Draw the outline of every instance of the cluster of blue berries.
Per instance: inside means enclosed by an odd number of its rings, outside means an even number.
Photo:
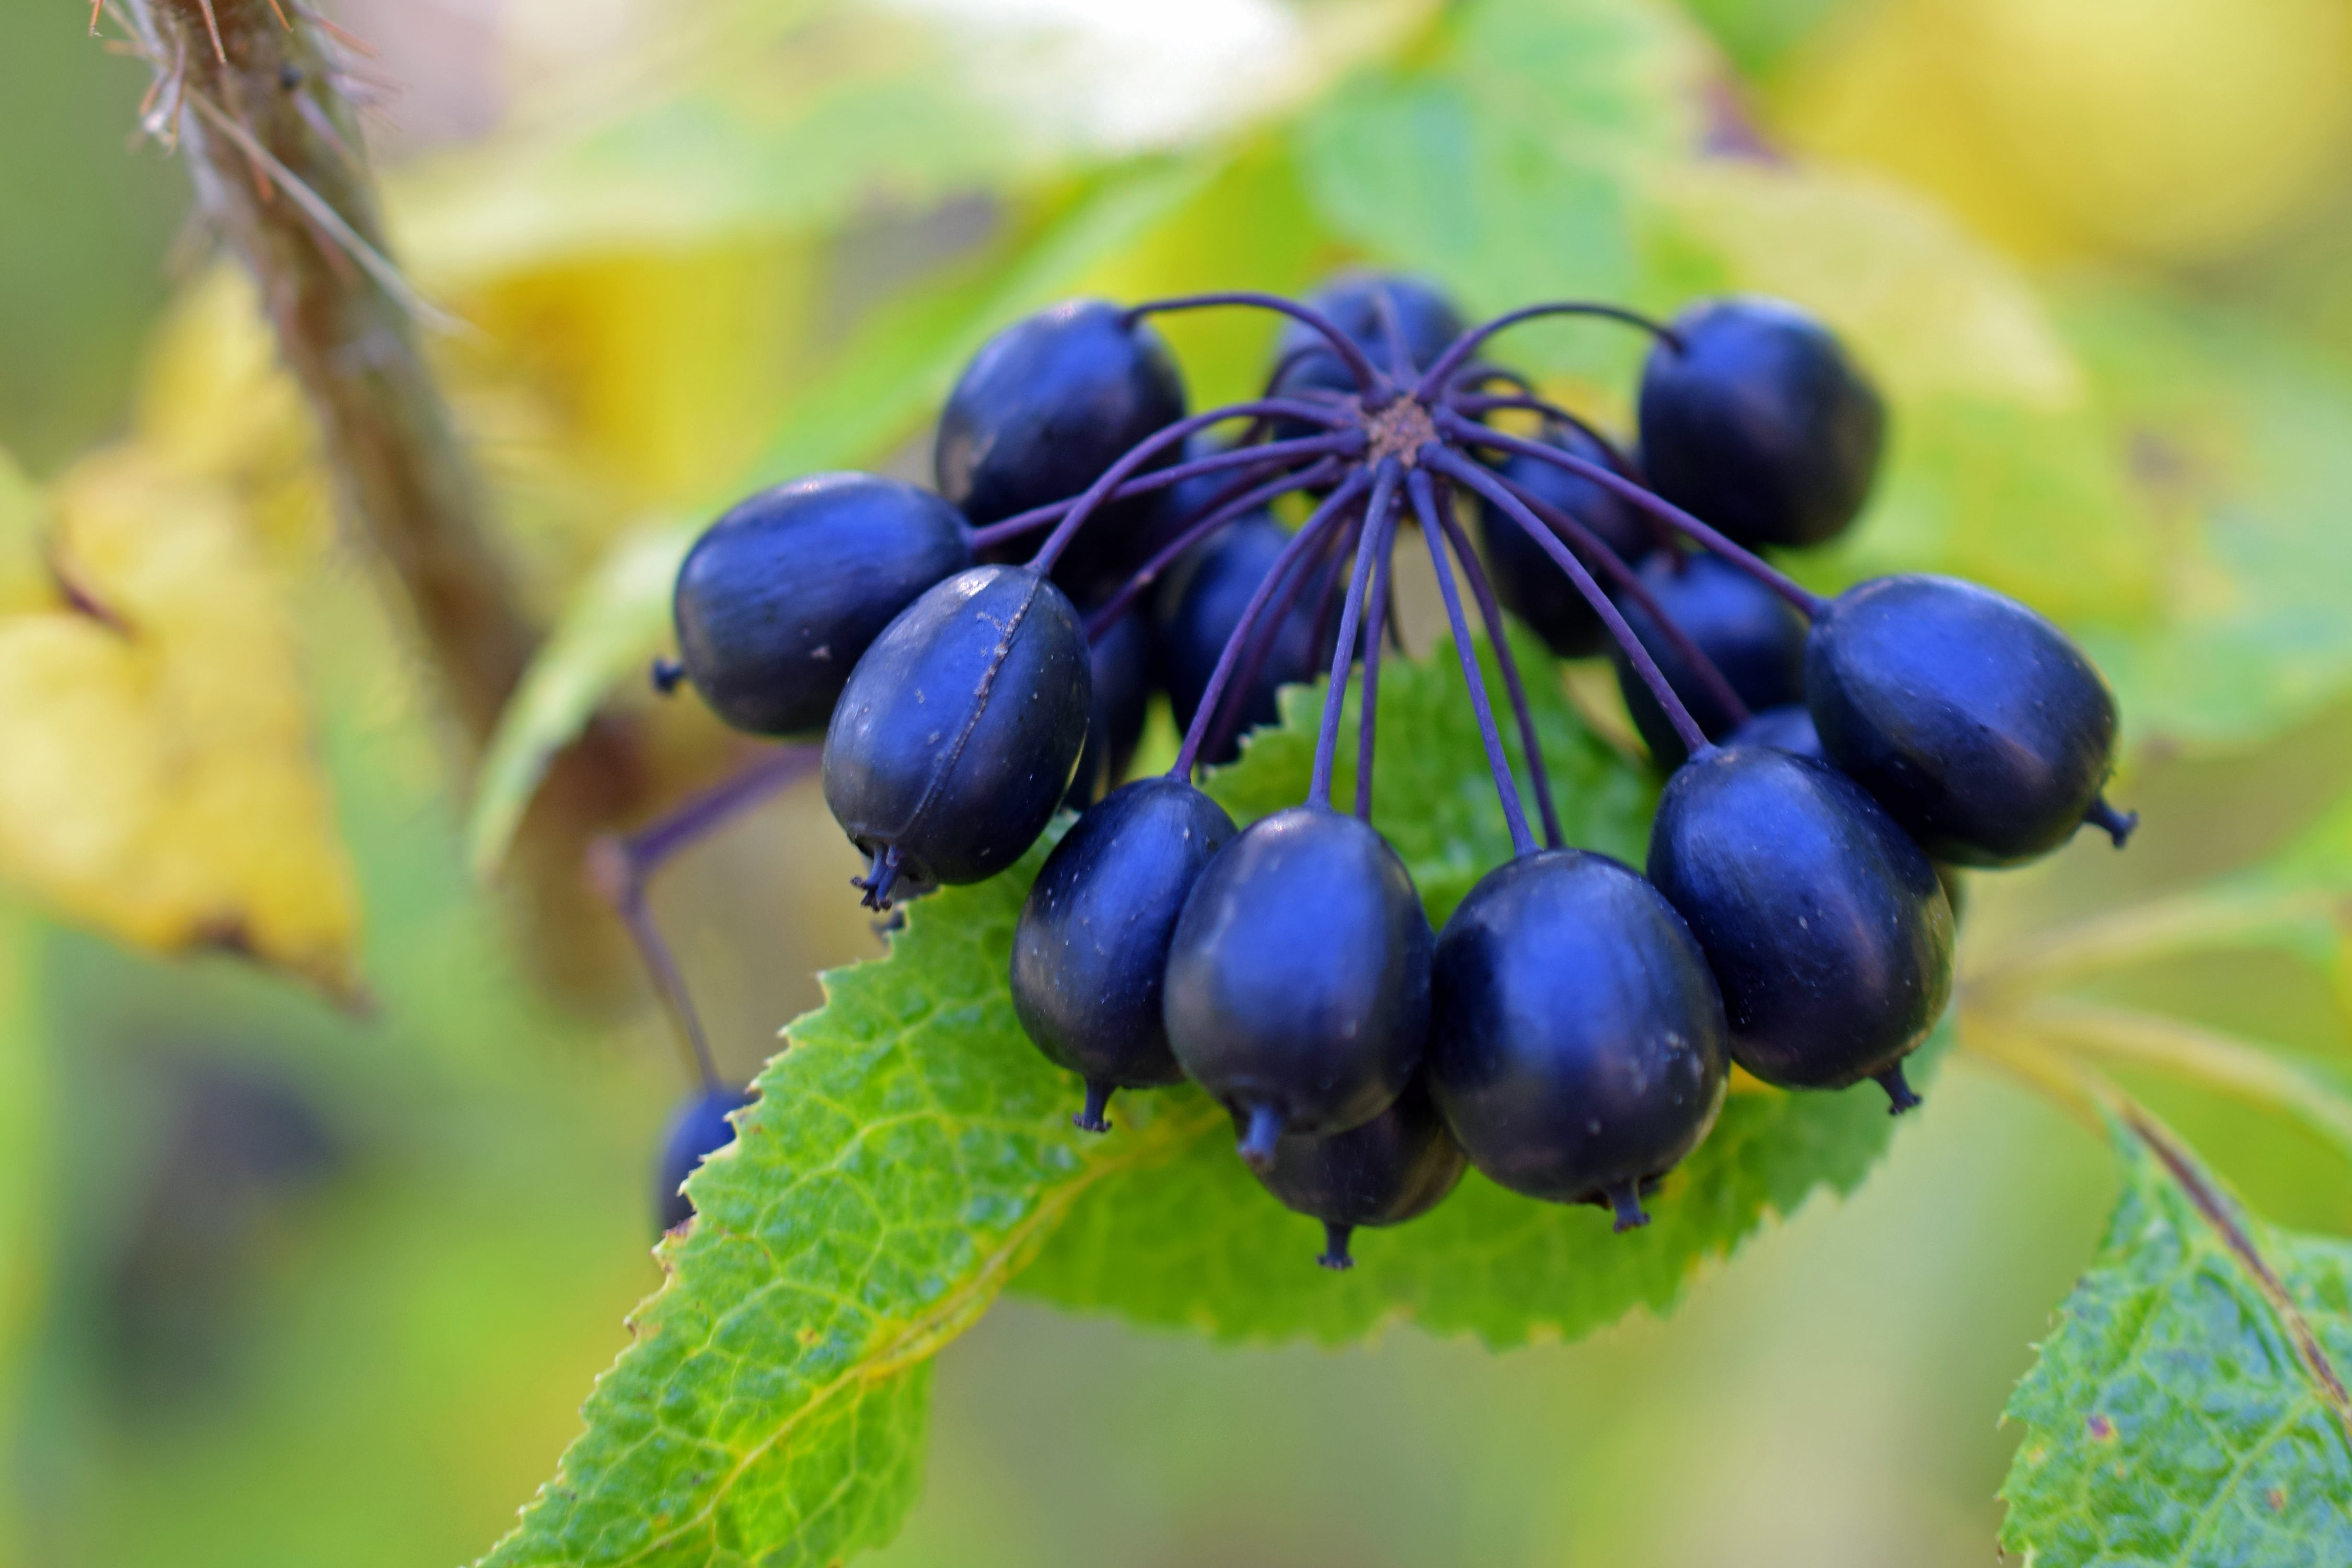
[[[1055,307],[1005,330],[966,369],[939,423],[935,492],[865,473],[816,476],[750,499],[711,526],[683,565],[674,601],[683,674],[729,723],[767,736],[823,735],[826,802],[867,860],[867,904],[992,877],[1023,856],[1066,803],[1082,812],[1045,863],[1018,921],[1011,997],[1035,1045],[1086,1083],[1078,1126],[1102,1132],[1114,1092],[1194,1081],[1232,1113],[1243,1159],[1277,1199],[1327,1225],[1326,1265],[1348,1267],[1350,1231],[1424,1213],[1472,1166],[1517,1193],[1611,1208],[1619,1229],[1647,1223],[1642,1200],[1710,1131],[1733,1064],[1792,1090],[1879,1083],[1897,1113],[1916,1103],[1901,1066],[1944,1011],[1952,983],[1954,867],[2010,867],[2052,851],[2084,822],[2128,833],[2100,795],[2113,764],[2116,715],[2098,672],[2053,625],[2001,595],[1949,577],[1883,577],[1822,600],[1758,553],[1821,543],[1849,527],[1870,489],[1885,436],[1882,400],[1829,330],[1791,306],[1751,298],[1705,302],[1666,325],[1602,304],[1538,305],[1467,330],[1442,294],[1407,279],[1353,275],[1302,303],[1247,293]],[[1433,931],[1405,863],[1370,821],[1374,713],[1397,531],[1411,526],[1429,552],[1515,850]],[[1501,616],[1507,607],[1565,658],[1607,653],[1666,780],[1643,873],[1565,844]],[[1638,458],[1487,355],[1490,339],[1523,321],[1563,315],[1613,318],[1652,336],[1638,403]],[[1307,798],[1242,828],[1192,780],[1273,713],[1276,687],[1330,674]],[[1194,415],[1152,316],[1213,306],[1255,306],[1287,317],[1263,396]],[[1496,654],[1541,830],[1530,825],[1475,652],[1464,586]],[[1121,784],[1152,689],[1165,690],[1185,734],[1173,769]],[[1330,801],[1343,697],[1352,678],[1361,692],[1353,813]],[[1296,492],[1310,510],[1294,530],[1270,508]],[[1456,512],[1475,503],[1482,551]]]

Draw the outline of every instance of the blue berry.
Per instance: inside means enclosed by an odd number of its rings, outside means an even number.
[[[1104,796],[1124,778],[1144,728],[1151,689],[1152,641],[1149,616],[1139,609],[1123,616],[1091,642],[1092,698],[1087,738],[1065,804],[1081,811]]]
[[[1916,574],[1871,580],[1846,591],[1815,620],[1805,663],[1808,700],[1826,753],[1838,767],[1872,793],[1933,858],[1959,865],[1993,867],[2021,864],[2055,849],[2087,819],[2108,830],[2120,845],[2135,819],[2117,817],[2099,796],[2113,766],[2117,721],[2112,698],[2095,667],[2056,626],[2013,601],[1969,582]]]
[[[1766,747],[1818,762],[1827,762],[1809,709],[1800,702],[1762,709],[1723,739],[1727,748]]]
[[[1565,658],[1591,658],[1611,645],[1604,623],[1547,552],[1515,521],[1486,504],[1480,508],[1481,533],[1498,599],[1541,637],[1556,656]],[[1603,486],[1523,454],[1511,454],[1495,467],[1502,479],[1583,524],[1626,563],[1639,563],[1651,553],[1655,538],[1629,503]],[[1547,433],[1548,443],[1594,463],[1607,463],[1607,455],[1594,439],[1572,427]]]
[[[1393,1102],[1419,1064],[1429,1030],[1431,931],[1409,874],[1392,847],[1369,825],[1326,809],[1298,806],[1253,823],[1210,863],[1187,899],[1171,945],[1162,1007],[1170,1043],[1186,1074],[1231,1110],[1245,1127],[1243,1155],[1255,1169],[1265,1167],[1284,1132],[1327,1136],[1363,1125]]]
[[[1899,1066],[1938,1019],[1951,993],[1953,939],[1952,913],[1928,858],[1859,785],[1830,768],[1775,749],[1711,749],[1683,765],[1667,784],[1652,830],[1648,874],[1694,932],[1722,992],[1733,1059],[1769,1084],[1835,1089],[1871,1077],[1881,1081],[1898,1112],[1915,1102]]]
[[[1351,1268],[1350,1236],[1357,1227],[1394,1226],[1425,1214],[1453,1191],[1465,1167],[1466,1158],[1432,1104],[1423,1079],[1417,1075],[1397,1100],[1376,1118],[1350,1131],[1321,1138],[1292,1134],[1277,1140],[1271,1163],[1255,1173],[1261,1184],[1286,1207],[1324,1223],[1327,1247],[1317,1261],[1328,1269]]]
[[[1011,973],[1013,1001],[1024,1030],[1048,1058],[1087,1080],[1087,1104],[1075,1121],[1083,1130],[1105,1131],[1104,1110],[1114,1089],[1172,1085],[1183,1077],[1171,1048],[1162,1015],[1163,984],[1171,939],[1186,899],[1207,864],[1237,833],[1225,811],[1184,781],[1155,775],[1123,785],[1082,816],[1050,854],[1024,906],[1015,931]]]
[[[1410,381],[1410,372],[1427,368],[1465,328],[1455,305],[1435,285],[1412,277],[1349,270],[1328,280],[1304,301],[1360,347],[1377,368],[1396,376],[1386,314],[1392,310],[1411,364],[1403,379]],[[1276,359],[1298,356],[1278,382],[1278,391],[1289,395],[1309,387],[1352,395],[1358,391],[1354,378],[1316,330],[1295,319],[1285,323],[1276,343]]]
[[[676,1229],[694,1215],[694,1209],[681,1189],[686,1179],[708,1157],[732,1142],[736,1133],[727,1118],[751,1102],[753,1097],[749,1091],[722,1088],[698,1094],[675,1113],[664,1139],[655,1194],[658,1228],[665,1232]]]
[[[716,714],[738,730],[777,737],[822,731],[856,660],[884,627],[926,589],[971,563],[972,549],[963,518],[940,497],[898,481],[859,472],[814,476],[751,497],[714,521],[689,551],[677,579],[672,608],[685,673]]]
[[[977,527],[1076,495],[1139,441],[1186,415],[1182,378],[1159,333],[1147,322],[1129,323],[1118,305],[1075,300],[1033,315],[993,337],[967,366],[942,411],[934,452],[939,490]],[[1085,595],[1138,566],[1160,503],[1149,497],[1114,504],[1085,525],[1055,567],[1056,579]],[[1180,455],[1173,447],[1149,467],[1166,466]]]
[[[1161,676],[1178,730],[1190,727],[1218,660],[1253,595],[1291,538],[1268,513],[1253,513],[1230,523],[1165,584],[1157,641]],[[1239,721],[1231,726],[1225,745],[1201,759],[1211,765],[1229,762],[1237,754],[1243,731],[1279,721],[1277,692],[1283,684],[1311,681],[1328,668],[1336,639],[1336,624],[1325,626],[1317,637],[1319,605],[1330,569],[1318,566],[1278,627],[1255,679],[1239,694],[1229,689],[1223,701],[1238,705]]]
[[[1716,555],[1679,556],[1663,551],[1644,563],[1639,577],[1664,612],[1712,662],[1751,713],[1803,700],[1807,627],[1773,591]],[[1631,595],[1615,597],[1620,611],[1699,725],[1711,739],[1722,739],[1734,726],[1734,717],[1648,613]],[[1614,654],[1620,687],[1633,721],[1662,769],[1671,770],[1682,763],[1687,752],[1664,712],[1620,650]]]
[[[1727,1075],[1725,1010],[1696,941],[1675,910],[1640,876],[1606,856],[1552,849],[1515,858],[1485,876],[1456,910],[1439,938],[1433,967],[1433,1020],[1427,1068],[1435,1102],[1475,1167],[1504,1187],[1547,1201],[1608,1203],[1621,1230],[1646,1222],[1638,1202],[1643,1184],[1672,1168],[1705,1137],[1723,1104]]]
[[[925,593],[876,639],[841,694],[824,748],[824,796],[836,819],[872,864],[863,886],[870,907],[887,908],[893,888],[908,892],[981,880],[1013,863],[1036,840],[1066,792],[1087,731],[1091,699],[1090,658],[1083,625],[1068,599],[1054,584],[1024,568],[985,564],[959,574]]]
[[[1744,298],[1705,302],[1687,310],[1672,324],[1680,345],[1662,340],[1649,355],[1640,393],[1639,421],[1644,466],[1655,491],[1743,544],[1814,545],[1834,537],[1853,523],[1869,492],[1884,442],[1885,409],[1879,395],[1832,332],[1810,314],[1780,301]]]

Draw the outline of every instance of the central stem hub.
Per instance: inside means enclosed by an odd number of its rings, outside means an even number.
[[[1439,438],[1428,408],[1415,397],[1400,397],[1379,410],[1366,412],[1362,416],[1369,445],[1365,459],[1375,466],[1381,458],[1393,457],[1407,468],[1413,466],[1420,448]]]

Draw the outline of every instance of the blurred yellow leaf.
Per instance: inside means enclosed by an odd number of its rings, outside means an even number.
[[[0,615],[40,605],[52,596],[53,588],[42,557],[41,533],[47,507],[37,489],[5,451],[0,451]]]
[[[0,616],[0,873],[70,915],[127,941],[165,951],[225,947],[300,975],[346,1001],[357,996],[355,889],[309,736],[292,632],[230,492],[216,483],[174,471],[138,447],[122,447],[86,458],[52,488],[48,557],[57,584],[47,604]]]
[[[1897,0],[1872,8],[1788,73],[1773,95],[1784,132],[1807,150],[1868,162],[1935,191],[1994,241],[2035,260],[2105,251],[2189,264],[2224,258],[2273,234],[2326,196],[2352,143],[2352,11],[2336,0]]]

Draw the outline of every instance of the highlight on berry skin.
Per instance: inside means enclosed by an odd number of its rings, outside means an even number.
[[[728,724],[758,736],[822,735],[825,800],[868,866],[856,885],[877,911],[1013,867],[1065,810],[1076,812],[1030,889],[1012,941],[1008,992],[1024,1031],[1069,1079],[1075,1128],[1102,1137],[1160,1090],[1191,1084],[1231,1116],[1238,1157],[1274,1198],[1322,1228],[1320,1265],[1354,1268],[1362,1231],[1407,1223],[1443,1202],[1468,1169],[1529,1199],[1598,1207],[1619,1232],[1673,1219],[1675,1168],[1709,1136],[1736,1067],[1780,1093],[1881,1092],[1896,1115],[1921,1104],[1905,1066],[1949,1004],[1959,872],[2037,860],[2087,826],[2122,847],[2138,819],[2108,799],[2120,719],[2093,662],[2046,618],[1984,587],[1944,576],[1886,576],[1822,597],[1771,558],[1828,542],[1855,523],[1876,480],[1889,413],[1867,370],[1824,322],[1789,302],[1756,298],[1693,300],[1667,321],[1600,301],[1538,302],[1475,324],[1424,280],[1356,270],[1301,300],[1247,291],[1057,305],[1001,330],[960,376],[937,426],[934,491],[874,475],[817,475],[750,498],[711,524],[677,577],[678,658],[656,667],[662,689],[688,684]],[[1399,642],[1395,565],[1415,548],[1426,557],[1512,849],[1433,931],[1412,873],[1373,815],[1380,664]],[[1554,671],[1519,668],[1506,620],[1517,616],[1560,659],[1607,658],[1664,786],[1643,868],[1566,843],[1527,693]],[[1509,335],[1549,324],[1630,330],[1647,340],[1632,432],[1612,433],[1549,398],[1505,357]],[[1205,778],[1276,716],[1279,687],[1327,679],[1305,797],[1237,825]],[[1183,312],[1234,310],[1270,317],[1272,346],[1257,395],[1196,410],[1158,322]],[[1149,705],[1165,700],[1181,738],[1167,771],[1129,777]],[[1351,689],[1353,800],[1333,799]]]

